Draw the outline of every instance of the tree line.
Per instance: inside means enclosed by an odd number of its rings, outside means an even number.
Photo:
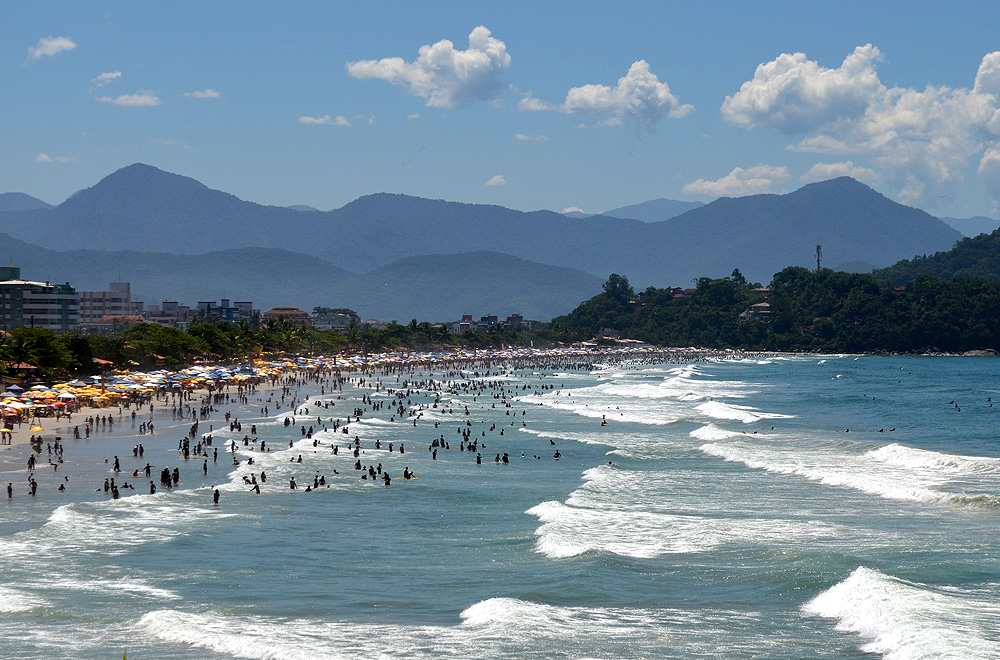
[[[777,351],[856,352],[960,352],[979,349],[1000,350],[1000,283],[976,278],[948,280],[924,274],[901,288],[877,281],[872,275],[789,267],[776,274],[765,291],[760,284],[747,282],[737,269],[729,278],[700,278],[691,296],[674,289],[647,288],[637,294],[624,277],[612,274],[602,292],[566,315],[553,320],[552,329],[556,336],[569,340],[584,340],[609,330],[626,337],[661,345]],[[765,319],[740,320],[740,314],[755,304],[767,302],[770,311]]]
[[[115,336],[56,333],[48,329],[21,327],[0,336],[0,375],[16,372],[16,364],[28,364],[36,368],[39,376],[46,380],[64,376],[91,375],[101,370],[94,363],[95,358],[111,362],[115,369],[146,370],[162,369],[179,370],[200,359],[230,362],[265,355],[322,355],[347,350],[378,352],[402,350],[432,350],[445,347],[485,348],[506,345],[527,345],[533,341],[545,341],[543,334],[493,328],[486,332],[451,335],[445,326],[412,320],[409,324],[400,324],[394,321],[381,328],[362,325],[355,315],[343,333],[333,330],[321,330],[313,326],[297,327],[281,318],[261,323],[242,321],[236,323],[205,321],[195,322],[186,330],[149,323],[139,323],[128,326]]]
[[[109,361],[115,369],[150,370],[160,368],[178,370],[198,359],[234,361],[265,355],[321,355],[347,350],[375,352],[534,345],[538,347],[589,340],[606,333],[659,345],[770,351],[865,352],[961,352],[979,349],[1000,350],[1000,282],[976,278],[944,279],[928,275],[919,276],[904,287],[891,286],[867,274],[789,267],[775,274],[768,287],[747,281],[737,269],[729,278],[699,278],[693,291],[649,287],[637,293],[623,276],[612,274],[598,295],[580,304],[575,310],[529,332],[495,326],[485,332],[450,334],[446,326],[414,321],[404,325],[393,321],[384,327],[368,327],[353,316],[344,332],[294,326],[282,318],[263,323],[198,321],[185,330],[145,322],[129,326],[115,336],[85,335],[22,327],[0,336],[0,376],[22,362],[36,367],[43,379],[97,373],[94,358]],[[743,320],[740,315],[753,305],[767,302],[769,315]]]
[[[991,280],[1000,280],[1000,229],[988,234],[981,234],[975,237],[968,237],[958,241],[952,249],[929,255],[917,256],[910,260],[903,260],[893,265],[873,272],[877,279],[900,284],[907,284],[922,276],[930,275],[949,280],[976,278]]]

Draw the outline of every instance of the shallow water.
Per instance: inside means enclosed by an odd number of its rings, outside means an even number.
[[[319,431],[317,449],[300,435],[300,425],[346,416],[358,403],[354,391],[318,410],[315,393],[294,426],[283,427],[281,414],[261,421],[256,401],[239,412],[244,433],[214,432],[220,460],[203,476],[200,459],[184,463],[175,450],[189,424],[157,419],[157,437],[134,436],[126,422],[118,432],[66,443],[66,463],[57,473],[40,475],[41,489],[34,501],[24,493],[26,447],[12,450],[4,477],[18,484],[13,501],[0,503],[0,656],[23,658],[117,658],[127,647],[130,658],[346,658],[350,657],[573,658],[999,658],[1000,639],[1000,449],[995,432],[996,362],[987,358],[903,358],[836,356],[618,367],[564,374],[520,372],[487,378],[517,391],[510,410],[492,394],[442,393],[451,410],[427,408],[417,426],[385,409],[349,425],[349,434]],[[93,491],[110,473],[103,460],[117,454],[127,472],[146,463],[181,467],[182,489],[111,500]],[[362,464],[381,463],[394,477],[411,468],[420,480],[362,481],[344,445],[357,434],[363,443]],[[248,453],[240,443],[241,467],[233,468],[227,440],[242,438],[251,422],[273,451]],[[467,420],[481,442],[482,466],[457,444]],[[248,492],[241,475],[264,469],[269,479],[259,496]],[[441,434],[452,446],[432,458],[427,445]],[[303,493],[315,475],[324,475],[330,487]],[[409,396],[412,406],[431,406],[423,392]],[[133,460],[130,448],[141,440],[147,456]],[[67,493],[54,491],[63,475],[72,475]],[[211,503],[214,485],[222,492],[218,508]],[[492,462],[507,451],[510,465]]]

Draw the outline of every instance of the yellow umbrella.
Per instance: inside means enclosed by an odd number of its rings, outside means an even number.
[[[30,427],[30,432],[41,432],[45,430],[40,426]]]
[[[3,427],[2,432],[8,433],[12,433],[13,431],[13,429],[9,428],[4,428]]]

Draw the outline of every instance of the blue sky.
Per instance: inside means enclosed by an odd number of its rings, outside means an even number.
[[[54,204],[123,166],[141,161],[260,203],[336,208],[364,194],[384,191],[530,210],[576,208],[596,212],[660,197],[708,201],[718,196],[791,191],[808,182],[848,173],[894,199],[946,216],[996,215],[1000,182],[1000,3],[472,2],[413,3],[267,2],[11,2],[5,4],[0,29],[0,191],[20,191]]]

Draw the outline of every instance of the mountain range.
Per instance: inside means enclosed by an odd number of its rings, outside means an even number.
[[[702,202],[686,202],[664,198],[660,198],[640,203],[617,208],[598,214],[591,214],[575,211],[565,212],[566,217],[579,218],[592,217],[596,215],[621,219],[634,219],[646,222],[659,222],[667,220],[704,205]]]
[[[382,318],[444,320],[466,313],[518,313],[543,320],[567,311],[595,292],[612,271],[627,276],[635,287],[688,286],[695,277],[724,277],[738,267],[749,279],[766,283],[774,273],[789,265],[814,266],[816,244],[823,245],[826,266],[849,263],[882,267],[910,257],[949,249],[962,234],[925,212],[893,202],[863,184],[846,177],[807,185],[793,193],[720,199],[659,221],[643,221],[669,211],[665,199],[616,210],[642,218],[619,218],[608,215],[574,218],[550,211],[522,212],[498,206],[457,203],[384,193],[364,196],[338,209],[323,212],[255,204],[205,186],[198,181],[139,163],[117,171],[54,207],[22,197],[0,200],[0,231],[12,237],[0,244],[0,259],[14,258],[28,278],[72,281],[79,288],[103,289],[119,272],[148,303],[161,297],[191,302],[214,297],[243,298],[262,304],[354,306],[359,312]],[[103,267],[100,282],[93,281],[98,263]],[[45,245],[33,252],[26,244]]]
[[[24,193],[13,192],[7,193],[0,193],[0,212],[7,212],[28,211],[46,209],[52,208],[52,205]]]
[[[352,273],[316,257],[277,248],[242,248],[181,256],[158,252],[79,250],[55,252],[0,233],[1,258],[20,266],[23,278],[70,283],[79,290],[106,290],[110,281],[129,281],[134,299],[153,305],[170,299],[191,305],[204,300],[250,301],[263,311],[276,306],[293,304],[309,311],[316,306],[351,307],[363,317],[407,322],[411,319],[449,321],[468,313],[476,315],[520,313],[526,318],[546,321],[601,291],[602,279],[579,270],[533,263],[508,255],[488,252],[410,257],[363,274]]]

